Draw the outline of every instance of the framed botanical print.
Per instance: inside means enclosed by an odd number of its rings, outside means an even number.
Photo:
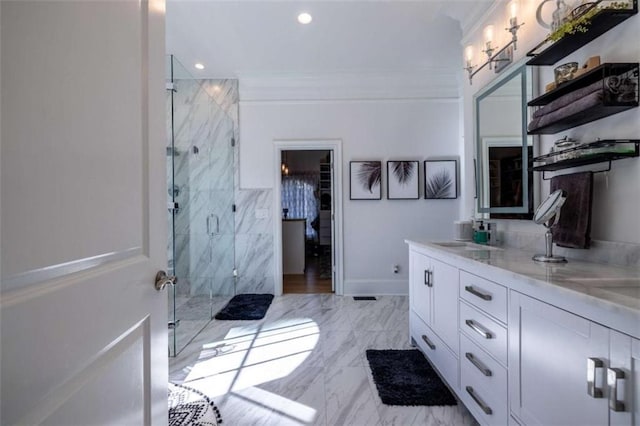
[[[419,161],[387,161],[387,198],[399,200],[419,199]]]
[[[442,160],[434,161],[428,160],[424,162],[425,195],[425,199],[453,199],[457,198],[457,160]]]
[[[350,161],[350,200],[381,200],[382,161]]]

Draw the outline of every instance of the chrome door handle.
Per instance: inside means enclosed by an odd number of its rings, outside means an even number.
[[[206,219],[206,231],[209,236],[213,236],[214,235],[219,234],[219,218],[218,216],[214,214],[210,214]],[[211,221],[213,218],[214,220],[214,230],[212,230]]]
[[[431,350],[435,350],[436,348],[435,344],[434,344],[428,339],[426,335],[423,335],[421,336],[424,342],[428,345]]]
[[[609,408],[613,411],[617,412],[621,412],[625,411],[625,406],[624,402],[618,400],[618,394],[617,389],[618,381],[625,379],[625,374],[623,370],[616,368],[608,368],[607,375],[607,382],[609,389]]]
[[[156,290],[160,291],[164,289],[168,285],[172,286],[176,284],[178,280],[176,276],[168,276],[165,271],[160,270],[157,274],[155,280],[155,286]]]
[[[466,321],[465,319],[465,324],[477,333],[486,339],[490,339],[494,336],[491,333],[482,326],[473,321],[474,320],[467,319]]]
[[[466,386],[466,388],[465,388],[467,392],[471,397],[480,407],[485,414],[490,415],[492,414],[492,409],[483,401],[475,394],[474,389],[470,386]]]
[[[467,352],[466,354],[465,352],[465,357],[483,374],[488,377],[492,375],[492,371],[481,363],[479,360],[477,360],[473,354],[469,352]]]
[[[477,290],[472,286],[465,286],[465,291],[466,291],[486,301],[490,301],[492,300],[492,296],[488,294],[484,293],[481,292]]]
[[[587,376],[588,390],[587,388],[588,395],[594,398],[603,398],[603,393],[601,388],[596,387],[596,373],[598,368],[603,368],[604,364],[602,360],[597,358],[588,358],[587,363]]]

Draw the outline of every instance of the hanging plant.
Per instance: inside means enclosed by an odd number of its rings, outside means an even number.
[[[594,4],[585,11],[572,19],[565,22],[549,35],[548,39],[555,42],[568,35],[579,33],[585,33],[588,31],[592,18],[602,10]],[[603,9],[627,9],[629,6],[629,2],[611,2]]]

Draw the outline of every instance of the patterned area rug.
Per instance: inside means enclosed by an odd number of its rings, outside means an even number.
[[[436,373],[422,353],[418,350],[367,350],[366,354],[380,398],[385,405],[416,406],[426,406],[457,405],[457,400]]]
[[[205,395],[197,390],[181,385],[169,383],[168,395],[169,409],[169,426],[216,426],[222,424],[222,420],[218,409],[213,402]]]

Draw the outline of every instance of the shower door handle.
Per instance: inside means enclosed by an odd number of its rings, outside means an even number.
[[[217,215],[213,214],[212,214],[207,217],[206,222],[207,233],[210,237],[214,235],[219,234],[219,219]],[[212,218],[215,222],[214,223],[215,229],[213,232],[211,228],[212,228],[211,224]]]
[[[165,271],[160,270],[156,275],[155,282],[155,287],[157,291],[161,291],[168,285],[174,286],[178,280],[176,276],[168,276]]]

